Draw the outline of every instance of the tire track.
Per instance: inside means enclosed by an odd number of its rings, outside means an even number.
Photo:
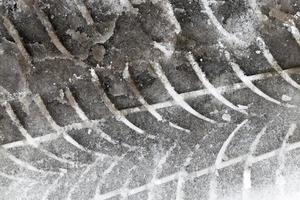
[[[74,123],[61,127],[63,131],[68,131],[76,129],[87,128],[92,128],[96,124],[100,123],[102,119],[98,119],[94,120],[90,120],[84,122]],[[210,95],[210,92],[206,89],[202,89],[194,91],[178,94],[184,99],[191,99],[196,98],[207,95]],[[221,94],[227,92],[243,89],[248,87],[243,83],[241,82],[230,85],[221,86],[216,88]],[[249,76],[245,75],[249,81],[253,81],[264,80],[275,77],[279,76],[279,74],[272,72],[263,73]],[[178,105],[176,101],[172,100],[168,101],[148,105],[154,109],[160,109],[174,106]],[[124,115],[128,115],[129,114],[143,112],[147,110],[142,106],[136,106],[138,107],[124,109],[119,111]],[[44,142],[54,140],[58,138],[57,134],[54,133],[56,132],[41,136],[33,138],[38,142]],[[18,141],[2,145],[3,149],[9,149],[17,147],[29,145],[23,141]],[[286,69],[285,72],[291,74],[300,74],[300,70],[299,66],[294,68]]]
[[[217,169],[218,170],[226,168],[246,161],[249,156],[249,154],[245,154],[226,161],[221,162]],[[251,158],[251,165],[252,165],[261,161],[272,158],[273,157],[278,156],[278,152],[280,151],[280,148],[257,156],[252,155]],[[188,173],[187,176],[186,180],[192,180],[199,177],[209,174],[215,169],[216,169],[214,164],[213,166],[208,167],[200,170]],[[155,186],[157,186],[176,180],[180,177],[180,172],[177,172],[159,179],[154,182]],[[146,184],[135,188],[131,188],[128,192],[128,196],[132,195],[148,190],[149,187],[153,187],[153,184]],[[121,189],[118,189],[113,191],[102,194],[102,200],[111,198],[117,196],[121,194]],[[296,142],[288,145],[287,149],[286,147],[286,152],[292,151],[300,148],[300,142]],[[260,135],[263,133],[261,131]],[[247,177],[244,178],[247,179]]]

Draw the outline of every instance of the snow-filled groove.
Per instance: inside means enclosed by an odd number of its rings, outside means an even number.
[[[6,150],[1,147],[0,148],[0,156],[1,154],[4,158],[6,157],[16,164],[17,165],[21,167],[29,170],[33,172],[42,174],[49,173],[51,173],[48,171],[46,171],[39,169],[32,165],[28,163],[23,161],[20,159],[16,157],[12,154]],[[57,172],[50,172],[52,173],[56,173]]]
[[[216,89],[222,94],[226,92],[230,92],[246,88],[246,85],[242,82],[239,83],[231,84],[217,87]],[[206,89],[199,89],[201,90],[197,90],[183,93],[179,94],[184,99],[191,99],[207,95],[210,95],[210,92]],[[279,76],[279,74],[278,73],[270,72],[265,72],[267,73],[262,73],[248,76],[244,76],[252,82],[260,80],[264,80],[272,78]],[[169,101],[166,101],[148,105],[151,107],[155,109],[167,108],[168,107],[175,106],[179,105],[173,100]],[[131,108],[126,108],[119,111],[125,115],[127,115],[132,113],[136,113],[146,111],[144,107],[142,106],[139,106]],[[293,67],[295,68],[286,69],[283,71],[289,74],[300,74],[300,67]],[[14,142],[3,145],[4,148],[12,148],[12,146],[20,146],[24,145],[22,141],[17,141],[19,142]],[[74,123],[74,127],[78,127],[80,123]],[[68,129],[72,128],[72,124],[68,125],[67,124]],[[96,120],[90,120],[93,121],[98,121]]]
[[[249,196],[249,189],[250,191],[252,187],[251,178],[251,169],[253,162],[253,156],[255,152],[261,138],[266,132],[267,126],[265,126],[256,136],[250,147],[249,152],[246,158],[244,167],[243,176],[243,186],[242,191],[243,199],[247,199]]]
[[[194,149],[191,150],[184,162],[183,165],[180,170],[178,174],[178,177],[176,189],[176,200],[184,200],[185,196],[185,194],[183,190],[185,183],[187,179],[188,173],[186,170],[186,167],[191,164],[192,158],[193,154],[194,156],[195,151],[199,149],[199,145],[197,144]]]
[[[13,97],[11,96],[13,96],[7,89],[0,85],[0,94],[2,97],[2,99],[4,95],[6,98],[5,97],[4,103],[6,99],[7,102],[8,101],[13,99]],[[1,101],[0,101],[1,104],[3,102]]]
[[[114,20],[109,28],[108,27],[107,33],[103,34],[105,35],[100,34],[97,30],[96,24],[92,15],[92,13],[91,13],[86,5],[85,1],[81,0],[73,0],[81,14],[84,19],[88,25],[92,27],[93,37],[93,44],[103,44],[112,37],[112,36],[114,32],[116,20]],[[85,63],[80,61],[77,61],[80,65],[85,66]]]
[[[1,106],[5,107],[5,110],[7,114],[13,123],[18,129],[22,135],[26,140],[29,144],[37,148],[38,144],[36,144],[31,136],[27,131],[21,124],[13,110],[10,104],[11,103],[6,102]]]
[[[8,17],[2,15],[3,23],[8,32],[15,42],[21,54],[25,60],[28,65],[31,65],[31,57],[27,50],[26,49],[20,36],[18,32],[15,27],[11,21]]]
[[[68,101],[73,109],[74,109],[81,120],[85,121],[89,120],[85,113],[83,111],[79,106],[74,97],[69,88],[68,87],[65,89],[65,93],[67,100],[68,98]]]
[[[247,85],[245,83],[241,82],[242,83],[237,83],[229,85],[221,86],[217,87],[216,89],[222,94],[226,92],[230,92],[242,89],[247,88]],[[201,90],[190,91],[192,92],[187,92],[179,94],[184,100],[189,99],[191,99],[207,95],[210,95],[210,92],[206,89],[199,89]],[[270,78],[279,76],[279,73],[268,72],[249,76],[244,76],[252,82],[255,81],[268,79]],[[160,103],[156,103],[149,106],[158,109],[180,105],[174,100],[170,100],[172,101],[165,101]],[[127,114],[141,112],[146,110],[141,106],[138,106],[140,107],[129,108],[121,110],[122,113],[126,115]],[[284,70],[286,73],[291,74],[300,74],[300,70],[299,66],[294,68]]]
[[[55,31],[50,21],[45,12],[41,9],[39,7],[37,4],[37,0],[33,5],[33,8],[36,13],[38,18],[44,27],[48,34],[52,42],[59,51],[65,56],[70,58],[74,57],[71,54],[65,47],[60,40],[55,32]]]
[[[77,130],[87,128],[92,128],[101,122],[101,120],[88,120],[90,121],[78,122],[80,123],[75,123],[62,127],[61,128],[61,132],[67,132],[73,130]],[[54,133],[46,134],[46,135],[33,138],[37,143],[40,143],[55,140],[61,135],[57,134],[57,131],[52,132]],[[1,146],[5,149],[11,149],[16,147],[25,146],[29,144],[23,141],[16,141],[18,142],[9,143]]]
[[[40,111],[46,119],[50,125],[55,131],[59,132],[60,128],[60,127],[54,120],[47,109],[47,108],[41,96],[40,95],[36,95],[33,99],[35,103],[38,107]]]
[[[99,157],[94,161],[95,162],[91,164],[86,167],[80,175],[77,180],[72,186],[69,190],[67,194],[66,200],[71,200],[72,198],[73,193],[77,191],[76,190],[80,185],[80,184],[84,179],[87,174],[88,173],[95,168],[98,163],[98,162],[102,161],[103,163],[103,158]]]
[[[105,199],[107,198],[103,197],[106,195],[101,193],[100,191],[102,186],[105,182],[105,180],[109,177],[107,177],[118,165],[124,158],[126,155],[126,153],[121,156],[116,158],[113,158],[113,160],[110,165],[106,168],[99,178],[97,184],[96,183],[96,188],[95,193],[92,199],[94,200]],[[120,193],[121,195],[121,192]]]
[[[155,109],[151,108],[144,98],[143,97],[135,85],[135,84],[132,78],[131,77],[129,70],[129,68],[128,63],[124,70],[123,75],[124,79],[128,82],[128,84],[132,91],[137,97],[139,101],[145,108],[147,110],[159,121],[162,121],[163,119],[163,118]]]
[[[258,37],[257,40],[258,45],[261,50],[262,51],[264,56],[267,60],[269,64],[270,64],[272,68],[276,70],[284,80],[294,87],[298,89],[300,89],[300,85],[294,80],[289,76],[289,74],[284,71],[275,59],[268,48],[267,48],[265,43],[263,39],[260,37]]]
[[[71,58],[72,56],[71,54],[66,48],[60,40],[55,31],[51,23],[51,22],[46,14],[43,10],[39,8],[37,4],[35,3],[33,6],[34,9],[38,17],[38,18],[44,27],[46,31],[47,32],[49,37],[50,37],[51,41],[58,50],[66,57]]]
[[[287,82],[294,87],[298,89],[300,89],[300,85],[289,76],[289,74],[284,71],[273,56],[268,48],[265,43],[262,37],[258,36],[257,39],[257,44],[260,49],[263,53],[264,56],[273,69],[277,72],[278,72],[281,77]],[[251,8],[254,12],[258,18],[259,22],[262,22],[268,20],[268,17],[262,14],[262,13],[258,5],[257,4],[256,0],[249,0],[249,3]]]
[[[161,171],[163,166],[166,162],[168,158],[172,152],[175,148],[176,147],[176,143],[174,143],[162,157],[161,156],[156,165],[154,169],[152,174],[152,178],[149,183],[147,190],[148,196],[147,200],[155,200],[155,183],[157,179],[157,177]]]
[[[0,177],[8,179],[15,181],[22,181],[26,182],[24,181],[31,182],[36,182],[38,181],[29,178],[25,178],[19,177],[13,175],[7,174],[3,172],[0,171]]]
[[[278,153],[278,167],[276,171],[276,177],[275,182],[279,190],[279,193],[283,199],[285,188],[285,183],[286,181],[284,176],[285,176],[284,172],[286,159],[285,156],[289,138],[293,135],[297,127],[297,125],[293,123],[294,124],[291,124],[287,132],[287,133],[283,139],[281,147]]]
[[[62,129],[54,120],[51,116],[47,109],[45,104],[44,103],[42,99],[39,95],[37,95],[34,97],[34,101],[39,108],[42,114],[47,120],[53,129],[56,131],[56,135],[59,137],[60,135],[63,136],[64,139],[72,145],[79,149],[79,150],[87,152],[91,152],[88,150],[72,138],[67,132],[63,131],[62,130]]]
[[[76,101],[72,93],[68,87],[65,90],[65,95],[73,109],[75,110],[77,114],[80,118],[81,120],[85,121],[89,121],[89,119],[82,109],[80,107]],[[119,142],[116,141],[103,131],[100,127],[96,126],[98,124],[94,124],[96,125],[89,127],[98,134],[104,139],[110,143],[115,145]],[[121,145],[125,146],[130,147],[130,146],[122,142]]]
[[[135,131],[140,134],[145,134],[145,131],[135,125],[126,118],[115,106],[111,101],[107,95],[102,87],[98,77],[94,69],[91,69],[92,82],[95,84],[95,88],[96,87],[98,92],[106,106],[115,117],[116,119],[122,122],[131,129]]]
[[[126,180],[122,187],[120,195],[120,199],[123,200],[128,200],[128,193],[129,187],[128,189],[130,181],[132,181],[132,174],[131,176],[132,171],[137,167],[135,166],[133,167],[129,170],[129,176]]]
[[[266,94],[254,85],[248,76],[245,75],[243,71],[239,66],[238,64],[232,61],[231,60],[229,52],[226,51],[225,54],[228,61],[231,67],[240,80],[252,91],[255,93],[268,101],[272,102],[279,105],[281,104],[281,102],[273,98]]]
[[[93,25],[94,23],[94,21],[88,9],[82,0],[73,0],[81,14],[87,23],[89,25]]]
[[[257,17],[260,22],[261,22],[265,21],[267,17],[262,13],[260,7],[258,5],[256,0],[248,0],[250,8],[251,8],[254,13]]]
[[[48,188],[43,195],[41,199],[42,200],[47,200],[49,195],[59,186],[59,182],[64,178],[65,173],[60,173],[58,176]]]
[[[218,91],[210,82],[206,77],[205,73],[202,70],[196,61],[194,57],[190,51],[186,56],[187,59],[191,65],[197,76],[201,81],[208,91],[217,99],[225,105],[232,109],[242,113],[244,114],[248,114],[245,110],[238,107],[229,101],[223,96],[218,92]]]
[[[249,154],[245,154],[235,158],[225,161],[222,162],[217,169],[222,169],[246,161],[248,157],[249,159]],[[277,156],[279,151],[280,151],[280,147],[279,149],[274,150],[267,153],[256,156],[252,155],[251,158],[251,164],[253,164],[273,157]],[[198,177],[200,177],[205,175],[211,173],[214,168],[215,170],[215,165],[193,172],[189,173],[186,178],[186,180],[192,180]],[[155,186],[158,186],[178,179],[180,172],[177,172],[159,179],[154,182]],[[148,190],[149,187],[153,187],[153,184],[147,184],[135,188],[131,188],[128,192],[128,195],[132,195]],[[121,191],[122,190],[118,189],[101,195],[102,199],[102,200],[111,198],[120,195]],[[288,145],[287,149],[286,147],[286,152],[288,152],[300,148],[300,142],[296,142]],[[264,132],[260,132],[261,135]],[[256,139],[258,138],[257,136]]]
[[[184,131],[188,133],[191,131],[189,130],[184,128],[167,120],[168,119],[163,118],[163,116],[157,112],[155,108],[151,107],[139,91],[130,75],[129,69],[128,65],[127,65],[124,70],[123,75],[124,78],[127,82],[131,90],[135,95],[138,99],[138,100],[150,114],[157,119],[157,121],[167,122],[169,125],[179,130]]]
[[[300,32],[298,28],[297,28],[295,24],[294,24],[290,26],[289,27],[290,30],[289,30],[292,34],[295,40],[300,47]]]
[[[299,46],[300,46],[300,33],[298,28],[297,27],[295,23],[292,15],[285,13],[277,9],[273,8],[269,13],[269,15],[276,18],[284,23],[283,25],[287,27],[288,30],[292,35]]]
[[[204,11],[207,15],[212,23],[223,37],[225,38],[223,39],[231,43],[241,46],[245,46],[247,45],[245,41],[243,41],[233,34],[228,32],[221,24],[216,17],[213,12],[211,8],[210,7],[209,0],[200,0],[204,8]]]
[[[69,131],[74,129],[89,128],[101,122],[101,118],[97,120],[91,120],[83,122],[73,123],[60,128],[64,131]],[[201,89],[194,91],[178,94],[184,99],[190,99],[199,97],[211,94],[207,89]],[[221,93],[243,89],[248,87],[243,83],[235,83],[235,84],[217,87],[216,89]],[[245,76],[251,81],[263,80],[279,76],[279,73],[269,72],[267,73],[263,73],[249,76]],[[176,101],[172,100],[153,104],[149,105],[151,108],[158,109],[165,108],[178,105]],[[58,135],[54,132],[43,136],[33,138],[38,142],[44,142],[54,140],[58,138]],[[137,107],[124,109],[119,111],[124,115],[146,111],[142,105]],[[29,145],[23,141],[17,141],[1,145],[5,149],[10,149],[16,147],[24,146]],[[294,68],[283,70],[287,73],[292,74],[300,74],[300,70],[299,66]]]
[[[234,137],[237,132],[248,122],[248,120],[244,120],[243,122],[238,125],[228,137],[223,144],[217,155],[216,161],[215,162],[215,166],[212,171],[212,177],[210,181],[209,192],[209,200],[215,200],[218,198],[217,193],[217,178],[218,170],[217,170],[222,162],[223,159],[227,148],[231,141]]]
[[[207,117],[206,117],[195,110],[183,99],[183,97],[178,94],[173,87],[164,73],[159,63],[152,63],[152,65],[151,65],[158,77],[170,95],[178,105],[191,114],[197,117],[198,118],[211,123],[215,123],[217,122],[213,120]]]
[[[175,15],[174,16],[174,12],[171,4],[169,0],[161,0],[156,2],[159,4],[160,4],[160,5],[164,11],[165,14],[167,19],[169,20],[170,24],[172,24],[175,28],[175,30],[174,30],[176,34],[179,34],[181,32],[181,28],[180,24],[177,19]],[[155,2],[154,0],[153,2]]]
[[[184,170],[180,171],[180,172],[178,176],[176,191],[176,200],[183,200],[185,195],[183,189],[186,179],[187,172]]]
[[[68,164],[72,166],[76,164],[75,163],[71,161],[59,157],[45,149],[40,146],[32,137],[22,125],[13,110],[10,104],[9,103],[5,103],[4,105],[6,112],[15,126],[16,126],[24,138],[25,138],[27,143],[31,146],[44,154],[50,158],[51,158],[60,162]]]
[[[78,65],[84,68],[87,68],[88,66],[86,63],[79,59],[75,58],[72,54],[64,45],[56,33],[56,32],[49,18],[45,12],[39,7],[38,2],[39,1],[34,1],[31,5],[30,3],[25,1],[26,0],[21,0],[30,7],[36,13],[37,17],[43,26],[48,35],[51,40],[51,41],[53,44],[57,49],[60,52],[67,58],[73,61],[74,61],[75,65]],[[112,36],[106,36],[109,38]]]

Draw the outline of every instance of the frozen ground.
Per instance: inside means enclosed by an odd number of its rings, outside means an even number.
[[[229,0],[223,1],[207,0],[8,0],[0,0],[0,181],[0,200],[81,199],[178,200],[281,199],[299,199],[300,161],[300,32],[300,2],[296,0]]]

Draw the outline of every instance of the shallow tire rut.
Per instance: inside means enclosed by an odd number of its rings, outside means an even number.
[[[120,199],[124,200],[145,199],[149,200],[168,199],[182,200],[207,199],[296,199],[300,196],[298,189],[300,174],[300,109],[300,35],[300,4],[296,1],[234,1],[129,0],[117,1],[72,0],[68,1],[40,0],[2,0],[0,4],[0,185],[1,199],[22,199],[27,200],[44,199]]]

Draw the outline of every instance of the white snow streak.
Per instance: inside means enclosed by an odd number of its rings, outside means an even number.
[[[183,97],[178,94],[173,87],[164,73],[159,63],[152,63],[152,66],[155,72],[164,86],[165,88],[173,99],[177,102],[178,105],[182,107],[182,108],[198,118],[211,123],[216,123],[215,121],[204,116],[199,113],[195,110],[188,104],[184,101]]]

